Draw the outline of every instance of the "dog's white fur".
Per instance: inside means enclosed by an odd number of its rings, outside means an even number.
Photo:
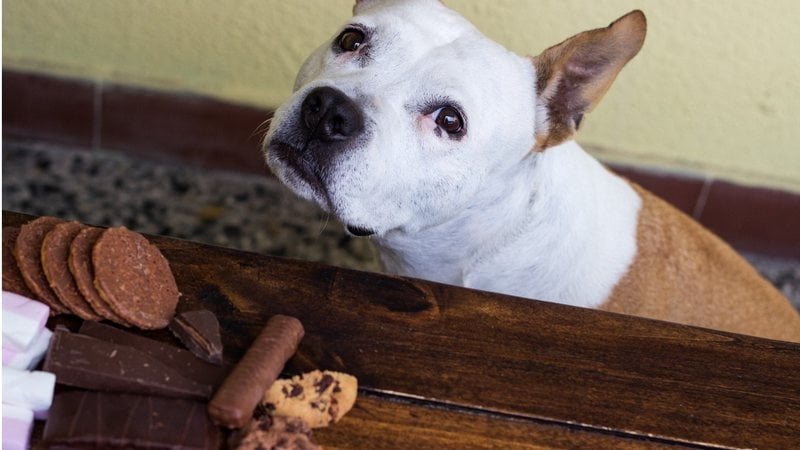
[[[630,184],[607,170],[572,140],[535,152],[540,133],[550,125],[546,103],[554,93],[537,92],[537,65],[485,37],[462,17],[435,0],[358,0],[353,17],[343,30],[354,24],[369,31],[366,43],[358,52],[334,52],[335,38],[314,51],[300,71],[292,98],[277,110],[263,146],[270,166],[276,175],[300,196],[315,201],[347,225],[372,230],[387,272],[509,294],[587,307],[600,307],[628,273],[637,256],[637,227],[644,200]],[[279,145],[304,152],[309,141],[300,131],[300,106],[310,90],[331,85],[353,100],[365,115],[365,133],[343,152],[336,152],[311,182],[272,150]],[[467,133],[458,140],[438,131],[430,105],[457,104],[464,113]],[[711,238],[691,227],[686,232],[704,242]],[[606,83],[591,87],[601,97],[613,76]],[[650,316],[669,319],[673,316],[659,313]],[[642,29],[630,32],[643,38]]]
[[[484,37],[468,22],[436,1],[416,0],[375,2],[359,8],[351,23],[359,23],[376,31],[370,42],[370,59],[364,68],[352,61],[349,55],[332,55],[330,42],[323,45],[307,60],[297,79],[297,91],[289,102],[277,110],[266,141],[271,142],[295,119],[300,102],[312,88],[331,85],[358,100],[367,117],[371,138],[365,146],[353,149],[336,160],[327,188],[331,203],[274,158],[269,159],[272,169],[300,195],[316,201],[347,224],[368,227],[383,235],[390,231],[416,233],[452,219],[469,205],[476,192],[492,183],[490,179],[515,170],[518,162],[527,157],[534,138],[532,102],[510,101],[517,98],[534,98],[531,62],[514,55]],[[445,98],[457,99],[467,112],[469,135],[461,143],[435,136],[432,115],[419,114],[419,106]],[[283,136],[281,140],[291,140],[292,136]]]
[[[463,211],[451,220],[415,233],[391,231],[378,238],[385,266],[392,272],[486,290],[586,307],[597,307],[605,300],[633,259],[636,248],[636,218],[640,200],[627,183],[609,173],[574,142],[569,142],[540,154],[532,154],[503,178],[504,182],[477,193],[472,208]]]
[[[333,85],[361,103],[370,122],[371,138],[367,145],[354,149],[337,161],[327,188],[332,204],[279,161],[270,158],[271,167],[293,190],[337,215],[346,224],[368,227],[376,232],[375,243],[379,246],[385,268],[389,272],[503,293],[594,308],[606,298],[635,255],[636,214],[640,201],[628,184],[610,173],[572,141],[546,152],[533,153],[535,124],[546,122],[545,111],[526,99],[536,99],[534,68],[529,59],[515,55],[482,35],[473,25],[435,0],[373,2],[358,7],[352,21],[376,31],[370,41],[372,58],[364,68],[354,64],[349,55],[332,55],[330,41],[316,50],[300,70],[293,99],[277,111],[266,143],[294,118],[305,93],[318,86]],[[456,100],[465,110],[468,132],[460,142],[434,135],[433,117],[406,108],[438,97]]]

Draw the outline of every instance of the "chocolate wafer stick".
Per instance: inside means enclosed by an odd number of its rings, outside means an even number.
[[[304,334],[303,326],[298,319],[289,316],[277,315],[271,318],[242,358],[214,395],[208,406],[209,414],[217,425],[233,428],[240,428],[246,424],[252,416],[254,410],[266,391],[277,378],[287,361],[295,352]]]

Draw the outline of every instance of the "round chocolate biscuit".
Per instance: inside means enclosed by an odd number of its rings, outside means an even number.
[[[70,312],[60,301],[50,287],[42,267],[41,258],[41,249],[45,235],[53,228],[64,221],[56,217],[42,216],[26,224],[22,225],[14,247],[14,255],[25,283],[34,294],[36,298],[47,304],[51,309],[51,315]]]
[[[105,318],[121,325],[130,326],[128,322],[113,311],[94,286],[94,268],[92,262],[92,249],[104,230],[101,228],[89,227],[81,230],[70,244],[68,263],[69,269],[73,276],[78,290],[96,313]]]
[[[19,227],[8,226],[3,228],[2,241],[2,290],[12,292],[26,297],[35,299],[35,295],[30,290],[25,283],[14,256],[14,246],[19,234]]]
[[[46,234],[43,242],[41,259],[44,272],[51,288],[63,304],[75,314],[85,320],[102,320],[101,316],[96,313],[79,291],[73,276],[68,267],[69,252],[72,241],[85,226],[74,221],[59,224]]]
[[[135,326],[145,329],[158,329],[166,327],[174,315],[179,297],[177,286],[168,262],[157,247],[153,245],[142,235],[122,226],[105,230],[93,248],[92,258],[95,274],[94,284],[101,296],[117,314]]]

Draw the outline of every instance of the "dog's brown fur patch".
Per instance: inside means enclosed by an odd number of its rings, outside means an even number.
[[[732,248],[692,219],[642,188],[631,183],[643,201],[638,220],[636,257],[624,278],[618,283],[609,299],[599,309],[738,333],[789,341],[800,342],[800,315],[787,300]]]
[[[608,90],[622,68],[638,53],[644,42],[647,26],[644,14],[640,11],[634,11],[617,20],[607,27],[583,32],[547,49],[531,60],[536,70],[537,83],[536,87],[539,100],[547,109],[548,123],[544,130],[537,130],[535,151],[541,151],[569,140],[576,133],[584,114],[591,112]]]

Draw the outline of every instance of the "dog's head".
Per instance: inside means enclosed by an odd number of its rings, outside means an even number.
[[[640,11],[628,14],[607,28],[584,32],[532,58],[519,57],[482,35],[470,23],[437,0],[358,0],[351,20],[310,56],[299,72],[293,96],[277,110],[263,146],[272,171],[298,195],[313,200],[335,215],[356,235],[382,234],[394,229],[413,233],[449,220],[472,205],[472,199],[490,186],[499,186],[522,160],[573,137],[584,115],[595,106],[625,63],[637,53],[645,36],[645,20]]]

